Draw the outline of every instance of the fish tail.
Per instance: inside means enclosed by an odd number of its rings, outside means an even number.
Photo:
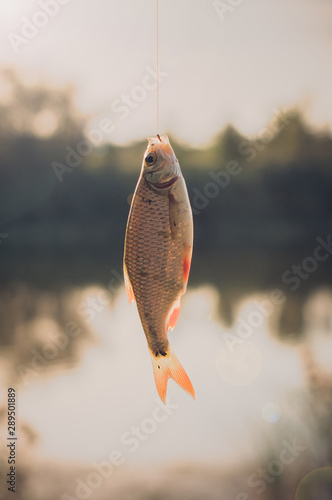
[[[165,403],[168,379],[171,378],[190,395],[195,399],[195,392],[191,382],[187,374],[170,346],[169,345],[168,351],[165,356],[160,355],[156,357],[152,352],[150,352],[151,356],[156,387],[161,400]]]

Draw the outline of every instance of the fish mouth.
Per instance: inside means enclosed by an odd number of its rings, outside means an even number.
[[[159,148],[165,152],[167,156],[171,156],[175,154],[171,146],[169,139],[167,135],[162,135],[161,137],[158,133],[155,137],[149,137],[148,140],[148,150],[150,146],[151,147],[155,146]]]
[[[154,188],[157,190],[168,190],[176,181],[179,178],[180,174],[178,163],[170,143],[167,135],[161,136],[158,133],[156,136],[148,138],[148,145],[144,159],[151,153],[155,153],[159,159],[156,165],[150,167],[145,164],[145,173],[147,182]]]

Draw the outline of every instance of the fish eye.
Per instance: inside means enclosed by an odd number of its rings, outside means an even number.
[[[156,153],[152,152],[146,156],[145,161],[148,166],[152,166],[156,163],[157,159],[157,157]]]

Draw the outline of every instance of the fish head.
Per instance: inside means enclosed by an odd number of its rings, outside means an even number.
[[[157,135],[157,136],[148,139],[148,145],[143,158],[142,172],[147,182],[157,189],[167,189],[176,181],[181,174],[179,163],[170,144],[168,137],[166,135],[162,136]]]

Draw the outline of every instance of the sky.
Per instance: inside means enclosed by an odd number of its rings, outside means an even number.
[[[332,2],[328,0],[230,0],[216,2],[212,0],[159,0],[160,134],[172,132],[178,139],[196,146],[205,144],[228,123],[232,123],[243,134],[258,135],[278,110],[299,106],[305,110],[307,120],[319,127],[332,129],[332,69],[331,63],[332,21]],[[73,85],[76,89],[76,103],[79,110],[90,117],[89,128],[99,127],[102,119],[112,121],[112,129],[104,139],[119,143],[143,139],[157,132],[156,80],[154,74],[156,66],[156,0],[78,0],[0,0],[0,67],[14,66],[30,84],[43,83],[53,86]]]

